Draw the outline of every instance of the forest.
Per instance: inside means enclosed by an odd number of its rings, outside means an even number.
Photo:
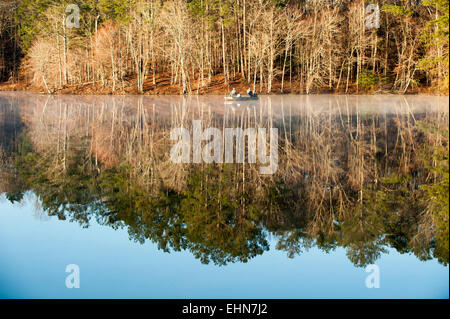
[[[27,89],[50,93],[165,94],[209,94],[226,92],[232,87],[242,89],[250,87],[253,91],[265,94],[282,93],[437,93],[448,94],[449,74],[449,0],[380,0],[367,2],[360,0],[80,0],[2,0],[0,9],[0,89]]]

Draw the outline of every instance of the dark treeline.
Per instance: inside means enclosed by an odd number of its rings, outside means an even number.
[[[213,262],[220,265],[232,262],[245,262],[269,249],[269,234],[276,242],[276,248],[293,257],[314,246],[328,252],[341,246],[346,249],[348,258],[357,266],[371,264],[390,247],[402,253],[413,253],[422,260],[435,258],[443,264],[448,264],[449,240],[448,225],[449,179],[448,156],[448,111],[439,107],[417,108],[417,103],[398,97],[395,106],[373,112],[373,106],[365,106],[357,98],[335,97],[327,103],[308,102],[313,97],[305,96],[305,105],[300,106],[287,99],[278,109],[271,105],[273,99],[264,97],[259,108],[242,108],[223,113],[197,98],[162,99],[157,107],[149,97],[115,97],[93,100],[70,97],[39,96],[32,99],[17,99],[17,93],[12,93],[0,103],[0,126],[10,128],[7,134],[0,136],[0,194],[10,202],[23,202],[31,193],[44,214],[79,223],[87,228],[93,220],[110,227],[127,229],[132,239],[138,242],[153,241],[164,251],[188,250],[204,263]],[[259,174],[258,164],[175,164],[168,158],[173,143],[169,142],[170,129],[174,127],[190,127],[191,120],[199,117],[201,113],[204,127],[277,127],[279,131],[279,163],[277,172],[270,176]]]
[[[359,0],[301,0],[297,1],[269,0],[166,0],[62,0],[7,0],[0,3],[0,81],[19,81],[52,92],[70,87],[90,85],[100,89],[105,87],[112,92],[156,93],[160,87],[171,87],[178,93],[205,93],[208,88],[220,86],[224,91],[233,85],[251,86],[256,91],[269,93],[274,92],[309,93],[326,90],[330,92],[391,91],[402,93],[424,89],[448,93],[448,23],[449,0],[381,0],[370,3]],[[78,10],[80,19],[78,27],[73,27]]]

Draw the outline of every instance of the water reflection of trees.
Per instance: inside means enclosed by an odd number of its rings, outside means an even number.
[[[352,99],[336,98],[320,108],[309,97],[300,103],[294,101],[287,103],[263,99],[260,106],[237,106],[224,109],[201,99],[163,99],[157,103],[141,98],[113,98],[96,101],[75,101],[68,98],[38,98],[32,107],[23,107],[18,100],[15,106],[21,113],[21,139],[2,137],[3,158],[14,158],[16,169],[2,165],[2,174],[8,171],[20,188],[19,194],[30,190],[38,196],[45,211],[61,219],[69,219],[87,227],[91,219],[114,228],[126,228],[132,240],[139,242],[152,240],[164,251],[189,250],[204,263],[212,262],[221,265],[231,262],[245,262],[269,249],[268,234],[277,239],[276,249],[286,251],[290,258],[313,246],[329,252],[337,247],[344,247],[350,260],[357,266],[364,266],[373,262],[391,246],[401,253],[413,253],[422,260],[436,258],[445,265],[448,261],[448,113],[432,108],[418,111],[405,98],[387,112],[365,110]],[[169,133],[172,127],[190,127],[192,119],[203,119],[203,127],[277,127],[279,131],[279,169],[272,177],[258,174],[258,164],[206,164],[180,165],[169,161],[170,140]],[[17,191],[4,188],[11,201],[21,200]],[[14,148],[5,145],[21,145]]]
[[[21,119],[19,110],[16,107],[17,101],[14,99],[10,100],[0,96],[0,193],[6,193],[9,200],[22,200],[22,187],[17,180],[17,175],[14,169],[14,162],[10,155],[19,151],[20,147],[19,141],[24,124]]]

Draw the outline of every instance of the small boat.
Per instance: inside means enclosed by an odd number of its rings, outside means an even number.
[[[252,96],[226,96],[223,98],[227,101],[254,101],[259,100],[259,97],[256,95]]]

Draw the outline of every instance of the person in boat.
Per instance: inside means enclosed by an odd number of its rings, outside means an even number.
[[[235,97],[240,96],[237,92],[235,88],[233,88],[229,95],[231,97]]]
[[[257,94],[254,94],[250,88],[247,90],[247,94],[251,97],[254,98],[252,97],[257,97]]]

